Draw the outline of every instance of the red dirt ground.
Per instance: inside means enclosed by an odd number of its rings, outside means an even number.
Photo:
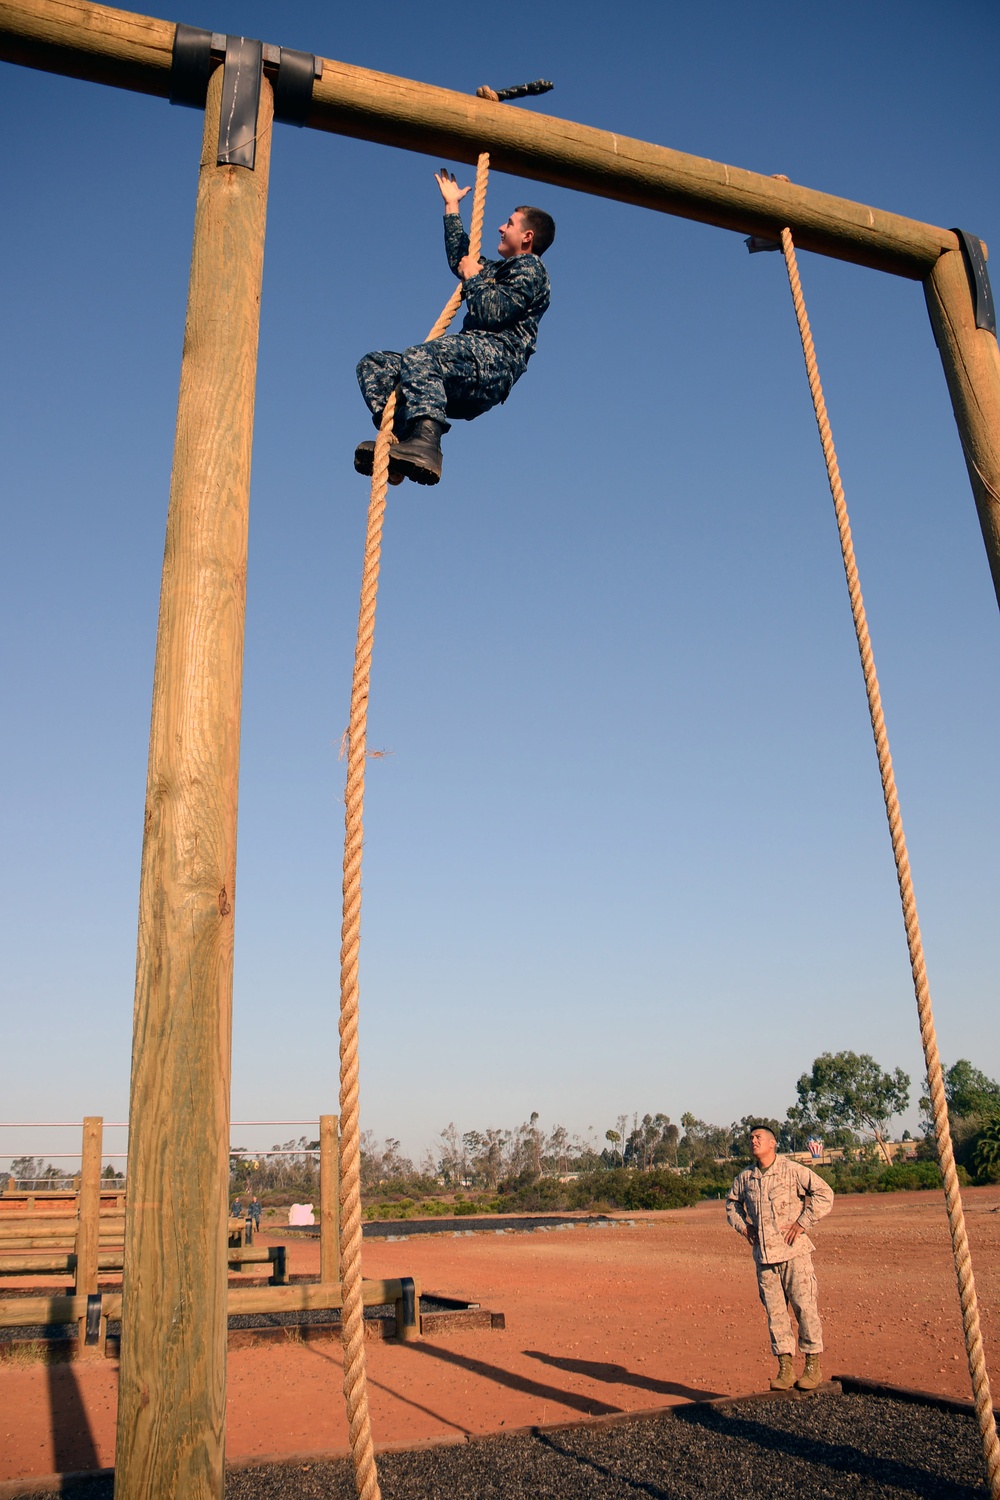
[[[453,1237],[448,1233],[364,1246],[366,1276],[416,1275],[425,1290],[463,1296],[506,1314],[506,1330],[447,1334],[412,1345],[366,1344],[374,1435],[378,1445],[401,1445],[762,1389],[773,1370],[748,1249],[725,1225],[723,1204],[715,1202],[667,1213],[635,1215],[635,1227]],[[970,1394],[943,1201],[937,1193],[925,1192],[841,1198],[814,1238],[827,1345],[826,1369],[960,1397]],[[227,1456],[231,1460],[347,1451],[339,1343],[264,1345],[230,1351],[228,1368]],[[0,1364],[0,1480],[109,1466],[113,1463],[117,1364],[107,1360],[96,1364]],[[967,1189],[965,1197],[987,1354],[996,1369],[996,1337],[1000,1324],[1000,1188]],[[318,1271],[318,1244],[294,1242],[289,1255],[292,1271]]]

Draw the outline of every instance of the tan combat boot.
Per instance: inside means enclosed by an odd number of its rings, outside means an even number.
[[[795,1383],[797,1389],[805,1391],[815,1390],[821,1384],[823,1379],[820,1366],[820,1356],[816,1354],[807,1354],[805,1358],[805,1365],[803,1374]]]
[[[780,1354],[778,1358],[778,1370],[776,1376],[770,1380],[770,1389],[777,1391],[790,1390],[795,1384],[795,1374],[791,1354]]]

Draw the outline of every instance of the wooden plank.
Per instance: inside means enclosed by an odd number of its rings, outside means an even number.
[[[750,234],[776,236],[782,226],[791,226],[798,247],[922,280],[942,251],[959,248],[952,231],[739,168],[573,122],[336,61],[324,60],[307,123],[314,128],[472,164],[485,149],[494,169]],[[81,0],[0,0],[0,58],[162,96],[168,93],[174,24]]]
[[[157,639],[140,892],[126,1215],[123,1325],[116,1453],[116,1500],[221,1500],[223,1489],[228,1266],[229,1111],[237,802],[250,476],[260,303],[273,104],[270,83],[262,81],[254,170],[216,164],[222,78],[218,67],[209,85],[201,158]]]
[[[40,1247],[46,1244],[66,1242],[76,1249],[77,1228],[75,1220],[61,1223],[22,1223],[18,1225],[0,1224],[0,1251],[7,1245],[29,1241]],[[98,1220],[98,1240],[121,1240],[124,1232],[124,1221],[114,1221]]]
[[[4,1200],[0,1200],[0,1224],[47,1221],[62,1223],[75,1221],[77,1214],[77,1194],[67,1196],[63,1207],[57,1203],[29,1209],[22,1203],[16,1203],[9,1207]],[[101,1218],[118,1218],[124,1222],[124,1208],[123,1195],[112,1196],[101,1194],[99,1209]]]
[[[86,1297],[33,1295],[20,1298],[0,1298],[0,1327],[16,1327],[75,1323],[86,1314]],[[121,1294],[111,1293],[104,1296],[102,1302],[102,1311],[108,1318],[118,1320],[121,1316]]]
[[[103,1117],[85,1117],[83,1123],[80,1187],[78,1199],[78,1222],[76,1246],[76,1264],[75,1295],[84,1297],[97,1292],[100,1225],[100,1177],[103,1142]],[[85,1342],[85,1318],[80,1320],[78,1331],[79,1349],[84,1358],[103,1357],[103,1350],[98,1346],[87,1346]]]
[[[59,1255],[45,1254],[3,1255],[0,1259],[0,1276],[12,1275],[76,1273],[77,1258],[74,1252]],[[97,1257],[97,1267],[99,1271],[121,1271],[123,1264],[123,1253],[99,1253]]]
[[[267,1264],[276,1263],[277,1257],[274,1252],[285,1247],[249,1246],[230,1248],[228,1255],[229,1266],[247,1264]]]
[[[962,252],[956,251],[940,257],[924,286],[931,322],[945,374],[973,492],[997,599],[1000,604],[1000,350],[994,334],[975,327],[975,314],[968,273]]]
[[[339,1118],[335,1115],[322,1115],[319,1122],[320,1128],[320,1281],[331,1284],[340,1280],[340,1248],[339,1200],[340,1186],[339,1161]]]
[[[342,1291],[340,1283],[327,1284],[314,1283],[286,1286],[271,1286],[255,1288],[234,1288],[229,1291],[229,1315],[275,1312],[290,1312],[310,1310],[336,1309],[342,1307]],[[364,1281],[362,1285],[364,1306],[375,1306],[394,1303],[402,1293],[399,1279]]]

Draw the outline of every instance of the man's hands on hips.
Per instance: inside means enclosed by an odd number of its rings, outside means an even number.
[[[804,1231],[802,1225],[796,1221],[789,1225],[784,1232],[783,1237],[787,1244],[792,1245]],[[759,1242],[758,1232],[752,1224],[747,1224],[746,1231],[746,1237],[751,1246],[757,1246]]]

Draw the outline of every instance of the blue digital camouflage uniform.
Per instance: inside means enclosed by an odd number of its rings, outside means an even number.
[[[463,284],[462,295],[468,309],[460,333],[407,348],[402,354],[378,350],[363,357],[357,368],[358,383],[377,427],[392,389],[400,387],[394,428],[401,437],[410,421],[419,417],[433,418],[449,430],[448,418],[471,420],[505,400],[535,351],[539,321],[550,301],[548,275],[540,257],[532,254],[494,261],[481,258],[481,271]],[[445,247],[451,269],[457,276],[459,262],[469,251],[469,241],[458,213],[444,216]]]

